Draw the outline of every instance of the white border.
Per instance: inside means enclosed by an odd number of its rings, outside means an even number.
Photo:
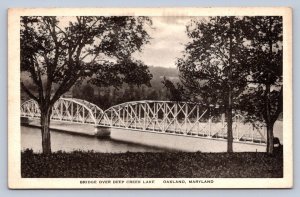
[[[14,9],[9,9],[8,17],[8,141],[9,145],[8,150],[8,164],[9,188],[59,188],[63,189],[68,188],[112,188],[116,189],[120,188],[290,188],[293,184],[293,155],[292,132],[292,29],[292,9],[284,7],[247,7],[225,8],[190,8],[182,7],[180,8],[70,8],[58,8]],[[77,16],[75,15],[88,16],[96,15],[109,16],[113,15],[122,16],[130,15],[139,16],[211,16],[232,15],[265,16],[270,15],[283,16],[283,27],[284,31],[283,44],[284,51],[283,60],[284,103],[283,107],[284,111],[283,124],[284,158],[284,178],[238,178],[196,179],[199,180],[213,180],[213,184],[188,184],[164,183],[164,180],[170,180],[172,179],[155,179],[155,184],[80,184],[80,181],[87,180],[121,180],[125,181],[130,179],[110,179],[54,178],[21,178],[20,167],[20,152],[21,148],[20,137],[20,74],[19,70],[20,60],[20,16],[32,16],[34,15]],[[139,180],[154,180],[148,178]],[[184,180],[178,178],[172,180]],[[129,180],[138,180],[133,178]],[[193,179],[184,179],[187,181]]]

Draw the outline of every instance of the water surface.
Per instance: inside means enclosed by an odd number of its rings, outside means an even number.
[[[96,152],[110,152],[117,153],[130,151],[131,152],[160,152],[164,150],[159,148],[153,147],[140,145],[138,144],[111,139],[99,139],[95,137],[84,136],[57,131],[51,131],[51,145],[52,151],[59,151],[59,150],[68,152],[76,150],[90,151],[92,150]],[[29,148],[29,149],[33,149],[34,152],[42,152],[41,141],[41,133],[39,128],[21,126],[21,144],[22,150]]]

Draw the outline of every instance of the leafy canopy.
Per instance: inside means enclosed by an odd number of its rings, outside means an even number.
[[[186,46],[183,58],[179,59],[177,63],[180,73],[181,80],[183,84],[194,98],[202,101],[203,102],[226,104],[226,96],[230,90],[233,94],[233,98],[236,98],[246,85],[246,82],[244,77],[246,74],[244,64],[247,60],[246,49],[247,41],[242,35],[241,29],[239,28],[242,22],[242,18],[236,17],[208,17],[201,20],[197,19],[191,22],[187,27],[187,34],[191,41]]]
[[[87,78],[94,84],[98,86],[119,86],[124,82],[138,85],[145,84],[149,85],[149,81],[152,77],[147,68],[143,63],[132,58],[131,54],[137,51],[141,51],[143,45],[149,42],[150,37],[147,33],[147,28],[151,27],[152,23],[150,19],[146,17],[106,17],[102,16],[96,17],[88,16],[66,17],[56,17],[52,16],[38,17],[31,17],[23,16],[21,20],[21,71],[28,72],[34,83],[38,88],[38,93],[32,92],[21,82],[22,88],[34,99],[41,103],[48,101],[52,104],[63,94],[71,88],[80,79]],[[54,83],[56,88],[54,89]]]
[[[245,22],[243,26],[246,38],[250,41],[248,54],[249,58],[247,64],[250,69],[250,73],[246,80],[254,87],[253,89],[243,93],[240,97],[240,108],[248,113],[246,117],[250,120],[255,120],[259,121],[263,120],[269,120],[272,125],[275,122],[282,111],[283,95],[283,80],[282,76],[283,62],[283,32],[282,17],[275,16],[261,17],[245,17]]]

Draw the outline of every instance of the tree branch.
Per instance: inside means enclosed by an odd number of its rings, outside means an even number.
[[[35,96],[34,97],[33,93],[31,93],[29,89],[25,86],[23,82],[21,82],[21,87],[27,94],[27,95],[39,103],[39,99]]]
[[[73,78],[66,79],[65,77],[65,79],[62,83],[62,84],[55,93],[50,102],[50,105],[54,104],[60,97],[62,95],[70,89],[78,79],[80,75],[78,73],[78,75],[73,77]]]

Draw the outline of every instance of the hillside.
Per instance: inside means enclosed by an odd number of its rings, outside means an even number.
[[[169,68],[149,66],[149,70],[153,77],[151,81],[151,88],[144,85],[139,87],[135,86],[131,86],[127,84],[124,85],[118,89],[111,87],[98,87],[87,83],[87,80],[83,81],[81,85],[72,87],[64,96],[67,97],[74,97],[78,98],[85,99],[98,105],[103,108],[106,108],[112,105],[128,101],[137,100],[167,100],[167,91],[162,82],[164,77],[165,77],[175,82],[179,82],[178,74],[178,70],[175,68]],[[22,73],[21,79],[33,92],[37,92],[36,86],[34,86],[28,73]],[[25,92],[21,91],[21,96],[22,100],[28,100],[29,98]]]

